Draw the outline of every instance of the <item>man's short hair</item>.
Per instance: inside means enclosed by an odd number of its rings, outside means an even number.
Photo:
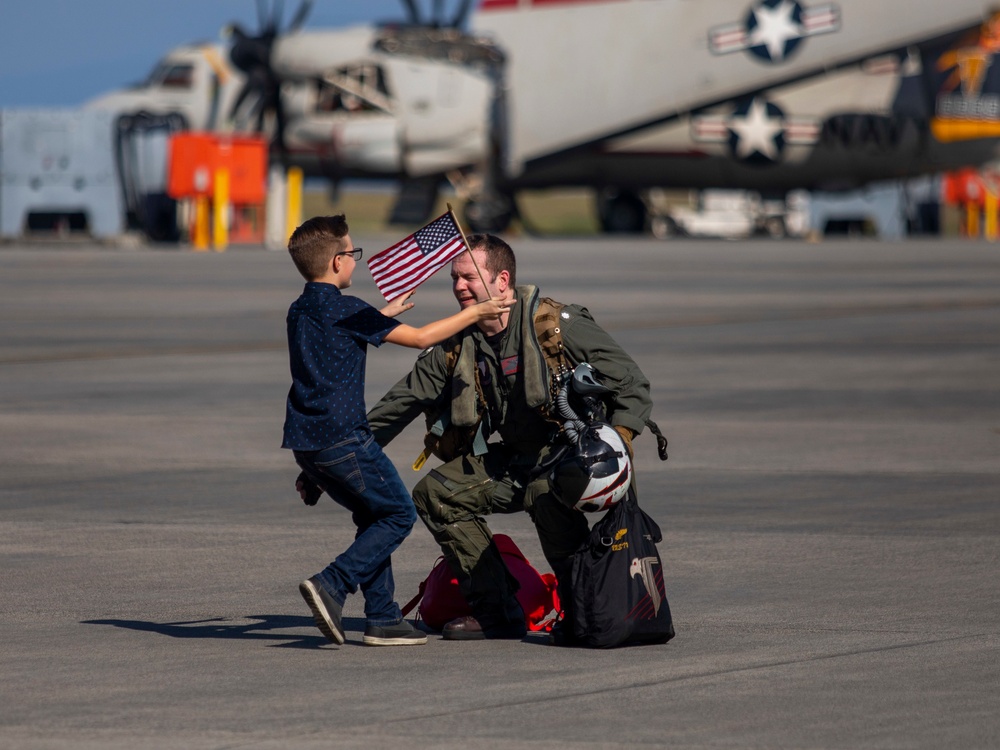
[[[288,248],[291,258],[301,275],[308,281],[322,277],[326,272],[334,255],[347,247],[344,238],[348,233],[348,223],[342,214],[334,216],[321,216],[308,219],[295,230],[289,239]]]
[[[470,250],[481,250],[485,255],[485,266],[491,277],[491,281],[496,279],[499,272],[506,270],[509,274],[511,287],[516,286],[516,261],[513,251],[509,245],[501,239],[491,234],[472,234],[467,237]]]

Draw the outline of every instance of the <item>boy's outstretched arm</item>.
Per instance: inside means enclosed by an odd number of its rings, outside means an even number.
[[[514,304],[514,299],[497,297],[472,305],[453,315],[418,328],[402,324],[396,327],[385,336],[385,341],[414,348],[424,349],[441,342],[471,325],[486,319],[496,319]]]

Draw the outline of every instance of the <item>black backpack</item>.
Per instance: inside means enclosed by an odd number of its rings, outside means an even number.
[[[663,537],[657,523],[639,507],[634,488],[630,488],[628,495],[615,505],[592,528],[589,540],[574,554],[571,577],[572,605],[565,609],[563,626],[572,643],[595,648],[607,648],[636,643],[665,643],[675,636],[669,605],[665,593],[662,563],[656,547]]]

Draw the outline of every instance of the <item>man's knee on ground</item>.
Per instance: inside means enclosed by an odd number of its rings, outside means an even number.
[[[455,520],[451,511],[443,502],[448,493],[445,487],[432,474],[428,474],[419,481],[414,488],[412,494],[414,506],[417,514],[431,531],[438,529]]]

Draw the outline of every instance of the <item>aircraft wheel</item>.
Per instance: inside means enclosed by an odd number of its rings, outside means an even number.
[[[644,231],[647,217],[647,213],[645,205],[639,196],[629,191],[606,191],[598,196],[598,204],[600,223],[603,231],[607,233],[640,233]]]
[[[505,231],[510,225],[513,218],[513,204],[507,196],[496,195],[498,196],[488,196],[470,200],[464,206],[463,215],[466,225],[473,233],[497,233]]]
[[[764,229],[767,235],[773,239],[781,239],[787,237],[787,232],[784,220],[780,217],[770,217],[764,221]]]
[[[662,215],[651,217],[650,224],[650,228],[652,233],[655,238],[663,240],[676,237],[681,233],[680,229],[674,220],[668,216]]]

